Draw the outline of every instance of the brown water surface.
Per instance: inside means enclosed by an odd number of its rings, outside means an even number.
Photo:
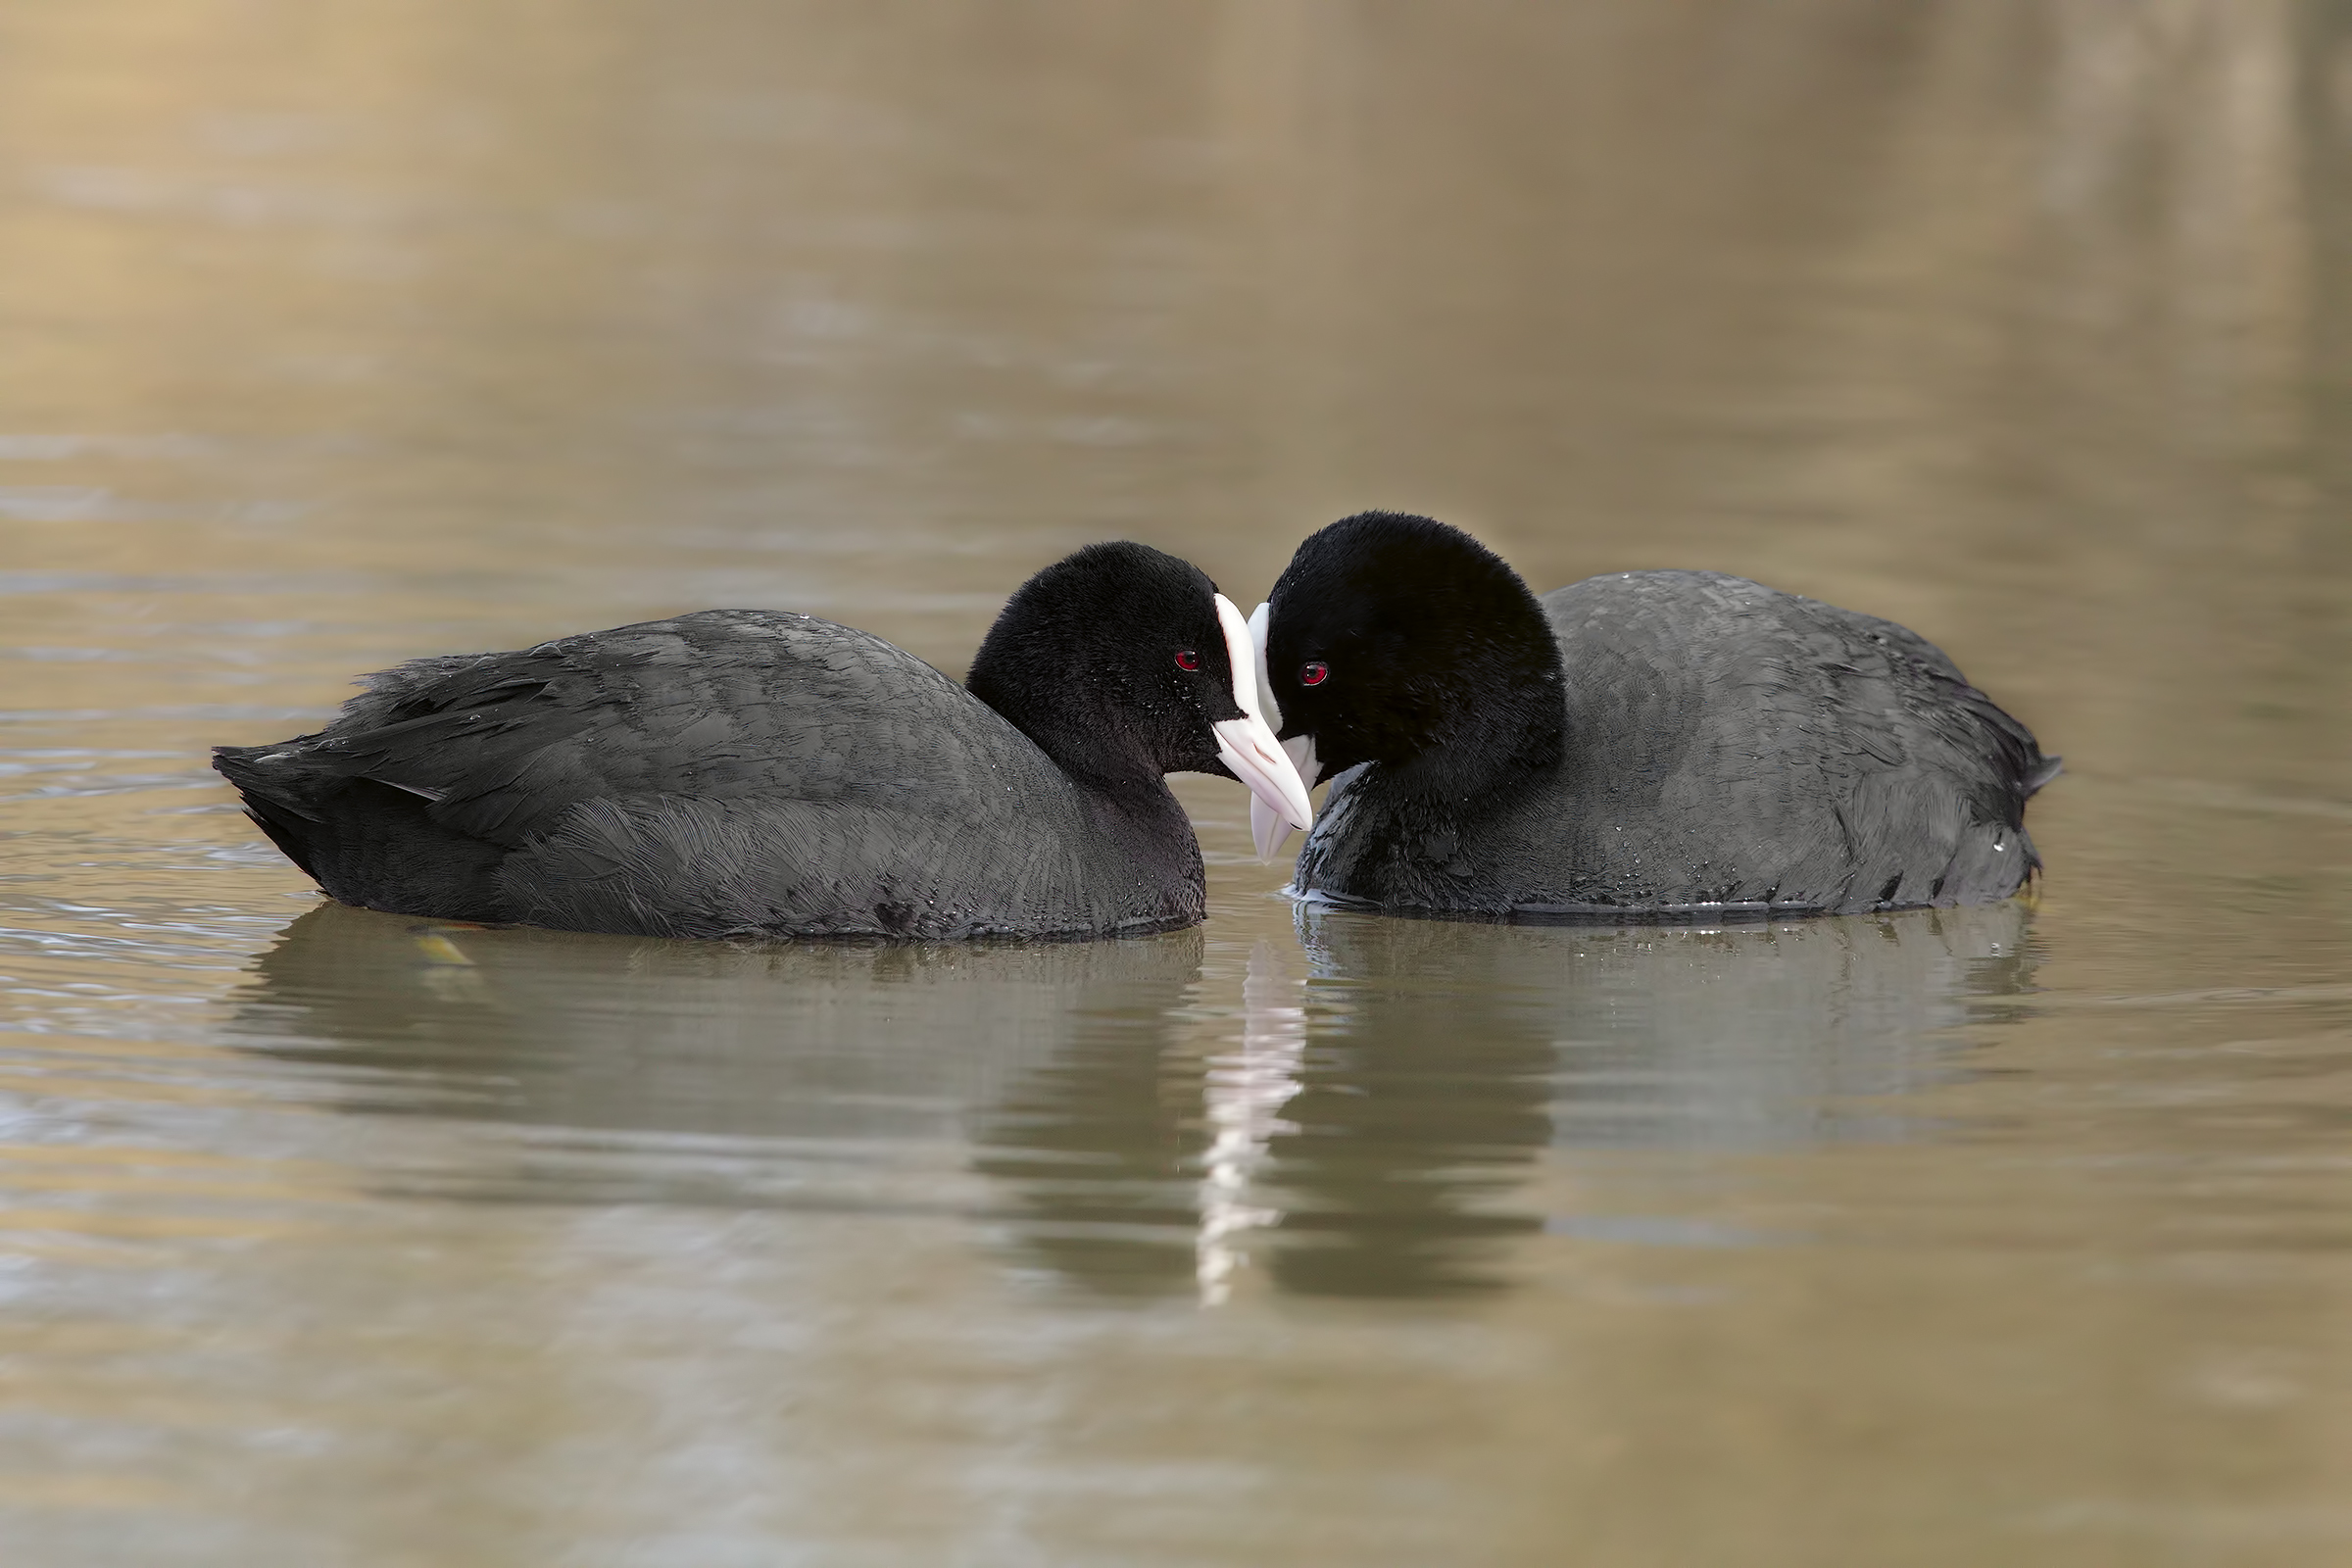
[[[712,0],[28,0],[0,8],[0,1530],[9,1564],[1479,1565],[2293,1564],[2352,1561],[2352,9],[2334,0],[1589,0],[1576,6],[1068,0],[837,5]],[[2051,867],[2041,905],[1711,931],[1510,930],[1296,912],[1250,854],[1239,789],[1186,782],[1211,866],[1208,925],[1158,940],[1065,949],[774,949],[446,928],[319,904],[234,809],[203,752],[316,726],[361,669],[724,603],[808,610],[879,632],[957,673],[1006,592],[1077,543],[1132,535],[1190,556],[1249,606],[1311,526],[1371,504],[1425,509],[1478,530],[1543,589],[1609,568],[1715,566],[1899,619],[1937,641],[2069,763],[2030,819]]]

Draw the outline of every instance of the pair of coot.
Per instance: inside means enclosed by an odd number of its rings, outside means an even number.
[[[441,918],[684,937],[1099,938],[1186,927],[1205,913],[1200,852],[1164,773],[1217,771],[1248,785],[1261,852],[1312,819],[1306,788],[1322,774],[1341,775],[1297,867],[1300,892],[1403,912],[1647,919],[1720,911],[1815,912],[2005,898],[2037,863],[2022,826],[2022,803],[2057,766],[1936,650],[1903,628],[1714,573],[1653,572],[1597,578],[1536,600],[1503,563],[1458,531],[1426,518],[1371,512],[1311,536],[1250,622],[1190,564],[1131,542],[1092,546],[1042,571],[1011,596],[960,686],[873,635],[796,613],[720,610],[556,640],[522,652],[424,659],[377,674],[323,731],[271,746],[219,748],[216,761],[270,838],[335,899]]]

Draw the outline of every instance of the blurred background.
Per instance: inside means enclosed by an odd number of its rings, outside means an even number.
[[[2344,0],[0,0],[0,1532],[33,1562],[340,1563],[2309,1563],[2352,1556],[2352,1279],[2341,1137],[2352,1102],[2352,14]],[[325,907],[228,803],[204,751],[316,728],[361,669],[723,604],[802,609],[884,634],[956,675],[1009,590],[1079,543],[1132,536],[1193,559],[1247,608],[1316,525],[1378,505],[1467,526],[1544,590],[1607,569],[1709,566],[1900,620],[1937,643],[2069,763],[2029,818],[2051,870],[2040,906],[1713,932],[1522,932],[1296,915],[1249,852],[1239,790],[1186,781],[1212,878],[1203,931],[1076,952],[774,951],[452,930]]]

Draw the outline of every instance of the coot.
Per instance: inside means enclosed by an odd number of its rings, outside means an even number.
[[[1039,573],[1014,594],[981,646],[964,687],[876,636],[803,614],[752,610],[710,611],[552,641],[522,652],[422,659],[373,676],[325,730],[270,746],[218,748],[216,760],[265,833],[331,895],[346,904],[445,918],[663,937],[1095,938],[1186,927],[1204,915],[1202,864],[1188,819],[1161,777],[1172,770],[1227,770],[1297,825],[1310,820],[1305,789],[1256,709],[1253,649],[1241,614],[1195,566],[1138,544],[1093,545]]]
[[[1718,572],[1663,570],[1598,576],[1537,598],[1509,566],[1463,532],[1423,516],[1366,512],[1306,539],[1252,620],[1266,710],[1308,780],[1341,775],[1296,866],[1296,891],[1387,909],[1491,918],[1679,919],[1835,912],[1991,902],[2014,894],[2041,864],[2022,823],[2025,801],[2060,770],[2026,728],[1974,687],[1942,653],[1905,627]],[[1289,828],[1264,811],[1252,812],[1261,850],[1271,855]]]

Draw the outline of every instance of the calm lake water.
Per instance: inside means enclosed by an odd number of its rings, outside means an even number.
[[[2320,0],[1821,0],[1409,6],[1317,0],[809,5],[740,0],[19,0],[0,8],[0,1547],[10,1565],[954,1565],[993,1568],[2311,1564],[2352,1562],[2352,9]],[[721,604],[802,609],[877,631],[957,674],[1006,593],[1083,541],[1136,536],[1196,560],[1247,609],[1311,527],[1367,505],[1423,509],[1477,530],[1544,589],[1606,569],[1712,566],[1902,620],[1937,642],[2069,762],[2029,819],[2051,867],[2039,905],[1713,930],[1515,930],[1299,912],[1250,854],[1238,786],[1186,781],[1210,869],[1206,927],[1152,941],[1049,949],[783,948],[461,929],[327,906],[237,814],[204,749],[315,728],[362,669]]]

